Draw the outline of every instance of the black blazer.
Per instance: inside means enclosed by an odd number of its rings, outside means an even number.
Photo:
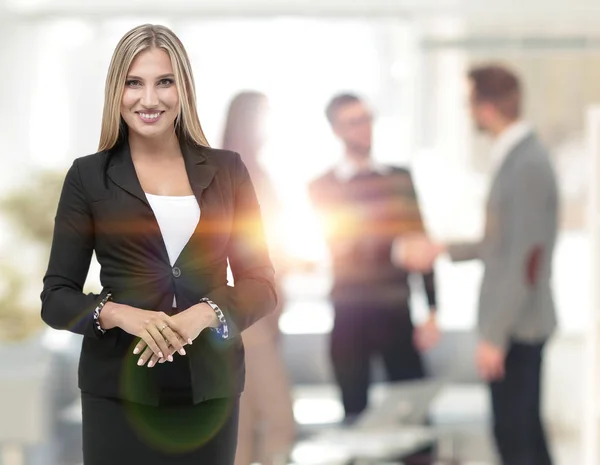
[[[244,380],[244,354],[240,332],[276,307],[276,299],[273,269],[266,246],[258,201],[247,170],[237,153],[181,143],[189,182],[202,211],[196,230],[172,268],[156,219],[137,178],[128,144],[125,140],[110,150],[76,159],[67,173],[57,211],[49,263],[44,279],[41,316],[49,326],[84,335],[79,368],[79,387],[94,394],[156,405],[158,401],[156,370],[137,366],[132,350],[138,339],[118,328],[100,334],[94,329],[93,312],[106,293],[111,292],[115,302],[170,314],[174,295],[180,308],[187,309],[206,295],[225,312],[230,332],[229,340],[224,341],[214,332],[205,329],[187,350],[191,370],[194,402],[233,395],[242,391]],[[101,267],[100,277],[103,288],[101,294],[84,294],[82,290],[94,250]],[[235,282],[235,287],[227,286],[227,263],[228,259]]]

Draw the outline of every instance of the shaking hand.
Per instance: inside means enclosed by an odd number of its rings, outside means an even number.
[[[395,265],[406,269],[410,271],[423,273],[431,271],[433,269],[435,261],[438,257],[445,249],[443,245],[432,242],[428,237],[421,233],[405,235],[397,237],[394,241],[392,248],[392,260]]]

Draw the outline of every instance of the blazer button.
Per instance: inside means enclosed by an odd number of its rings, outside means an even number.
[[[177,278],[181,276],[181,270],[177,267],[173,267],[172,269],[172,273],[175,278]]]

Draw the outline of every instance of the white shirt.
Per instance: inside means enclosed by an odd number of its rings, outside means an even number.
[[[334,172],[335,176],[342,182],[347,182],[362,171],[373,172],[381,174],[385,174],[389,171],[389,167],[377,163],[371,158],[369,158],[369,164],[365,170],[361,170],[357,165],[347,158],[345,158],[335,167]]]
[[[522,121],[517,121],[508,126],[502,133],[498,135],[493,144],[490,155],[491,165],[491,171],[494,175],[499,170],[506,158],[515,147],[529,135],[531,134],[532,128],[529,123]]]
[[[200,217],[200,209],[197,201],[194,195],[186,196],[163,196],[146,193],[146,196],[152,208],[160,229],[162,237],[166,247],[171,266],[173,266],[185,246],[194,232],[198,224]],[[176,306],[175,296],[172,305]]]

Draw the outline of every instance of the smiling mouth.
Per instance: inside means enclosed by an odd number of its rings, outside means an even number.
[[[153,123],[159,120],[164,111],[157,111],[159,112],[153,111],[155,112],[136,112],[142,121],[146,123]]]

